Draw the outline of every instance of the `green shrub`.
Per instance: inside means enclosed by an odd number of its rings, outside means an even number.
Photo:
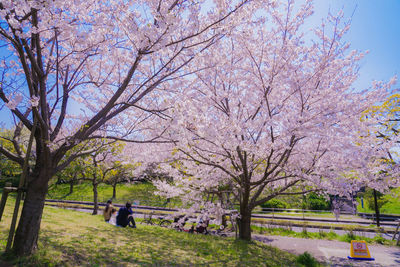
[[[310,254],[308,252],[304,252],[304,253],[298,256],[297,257],[296,262],[301,265],[304,266],[308,267],[312,267],[319,266],[319,264],[317,260]]]
[[[19,184],[19,176],[17,177],[8,177],[4,176],[0,178],[0,188],[1,188],[5,187],[5,183],[10,182],[11,182],[11,183],[13,187],[17,187]]]
[[[326,200],[326,199],[324,196],[316,194],[317,193],[311,193],[307,195],[306,201],[307,205],[307,209],[314,210],[330,210],[330,202]]]
[[[288,204],[285,202],[281,200],[277,199],[272,199],[262,204],[261,205],[262,208],[275,208],[284,209],[288,208]]]

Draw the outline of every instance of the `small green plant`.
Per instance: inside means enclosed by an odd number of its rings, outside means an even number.
[[[374,242],[375,242],[379,244],[385,244],[385,240],[386,242],[385,238],[383,238],[381,234],[378,234],[373,238]]]
[[[327,237],[327,233],[323,231],[324,230],[320,228],[318,234],[321,239],[322,237],[322,239]]]
[[[346,233],[344,237],[346,243],[347,242],[351,242],[351,240],[355,240],[356,238],[356,236],[354,232],[356,228],[354,227],[356,226],[350,225],[348,226],[346,226],[345,229]]]
[[[349,230],[344,236],[339,236],[339,240],[341,241],[350,243],[353,240],[367,240],[367,238],[360,236],[356,235],[353,230]]]
[[[309,237],[307,229],[307,228],[304,224],[302,231],[300,235],[303,237],[308,238]]]
[[[331,229],[329,233],[327,235],[327,239],[332,240],[336,239],[338,236],[338,234],[337,233],[332,230],[334,229]]]
[[[319,266],[319,262],[309,253],[307,251],[302,254],[298,255],[296,261],[297,263],[303,266],[310,267],[314,267]]]

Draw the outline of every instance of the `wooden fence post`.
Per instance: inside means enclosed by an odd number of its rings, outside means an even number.
[[[20,178],[19,184],[17,192],[17,196],[15,204],[14,211],[11,224],[10,227],[9,234],[6,247],[6,252],[9,252],[14,238],[14,234],[19,210],[20,202],[22,198],[23,192],[25,185],[25,181],[29,171],[29,159],[33,142],[34,136],[34,134],[36,130],[36,126],[37,126],[35,117],[34,115],[33,126],[31,132],[29,141],[23,166],[23,170],[22,174]]]
[[[3,190],[0,206],[0,222],[4,211],[4,210],[8,195],[9,192],[8,191],[6,188],[9,187],[11,187],[11,183],[10,182],[6,182],[8,183],[5,183],[5,188],[4,186]]]

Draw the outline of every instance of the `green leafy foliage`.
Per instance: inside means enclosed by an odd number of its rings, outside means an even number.
[[[373,189],[367,188],[364,194],[364,199],[369,209],[374,210],[375,210],[375,205],[374,200]],[[385,195],[380,192],[378,191],[376,192],[377,196],[377,203],[380,210],[385,203],[386,205],[387,200],[382,197]]]
[[[380,212],[386,214],[400,214],[400,188],[396,188],[389,191],[388,193],[384,194],[377,192],[378,202],[378,207],[380,208]],[[357,200],[358,202],[357,210],[360,212],[374,213],[375,211],[374,205],[373,190],[367,188],[365,193],[360,193]],[[364,208],[361,205],[361,198],[363,196]]]
[[[308,252],[304,252],[303,254],[297,256],[296,262],[301,265],[303,266],[310,267],[315,267],[320,266],[320,265],[316,259],[310,254]]]
[[[22,173],[22,169],[20,165],[13,161],[9,159],[4,155],[0,152],[0,182],[4,187],[5,180],[10,178],[17,177]],[[13,144],[10,140],[12,139],[12,132],[13,131],[9,130],[0,129],[0,146],[11,152],[16,154],[16,150]],[[25,148],[21,147],[19,148],[23,153],[24,149]],[[13,182],[15,181],[10,181]]]
[[[19,176],[15,177],[4,177],[4,176],[0,178],[0,188],[3,188],[7,182],[10,182],[12,187],[17,187],[19,183]]]
[[[330,202],[324,196],[316,194],[317,193],[311,193],[307,195],[306,200],[306,205],[307,209],[314,210],[330,210],[331,207]]]
[[[302,208],[310,210],[331,210],[331,205],[330,201],[323,196],[315,193],[310,193],[303,197],[301,196],[293,196],[292,199],[284,198],[280,197],[272,199],[260,205],[263,208],[292,209],[300,209]]]
[[[261,205],[262,208],[272,208],[285,209],[289,206],[285,201],[275,198],[266,202]]]

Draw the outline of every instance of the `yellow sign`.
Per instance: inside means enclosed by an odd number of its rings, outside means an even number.
[[[350,256],[348,256],[349,259],[362,260],[374,260],[374,258],[371,258],[371,256],[367,245],[365,241],[361,240],[353,240],[352,239],[351,244]]]

